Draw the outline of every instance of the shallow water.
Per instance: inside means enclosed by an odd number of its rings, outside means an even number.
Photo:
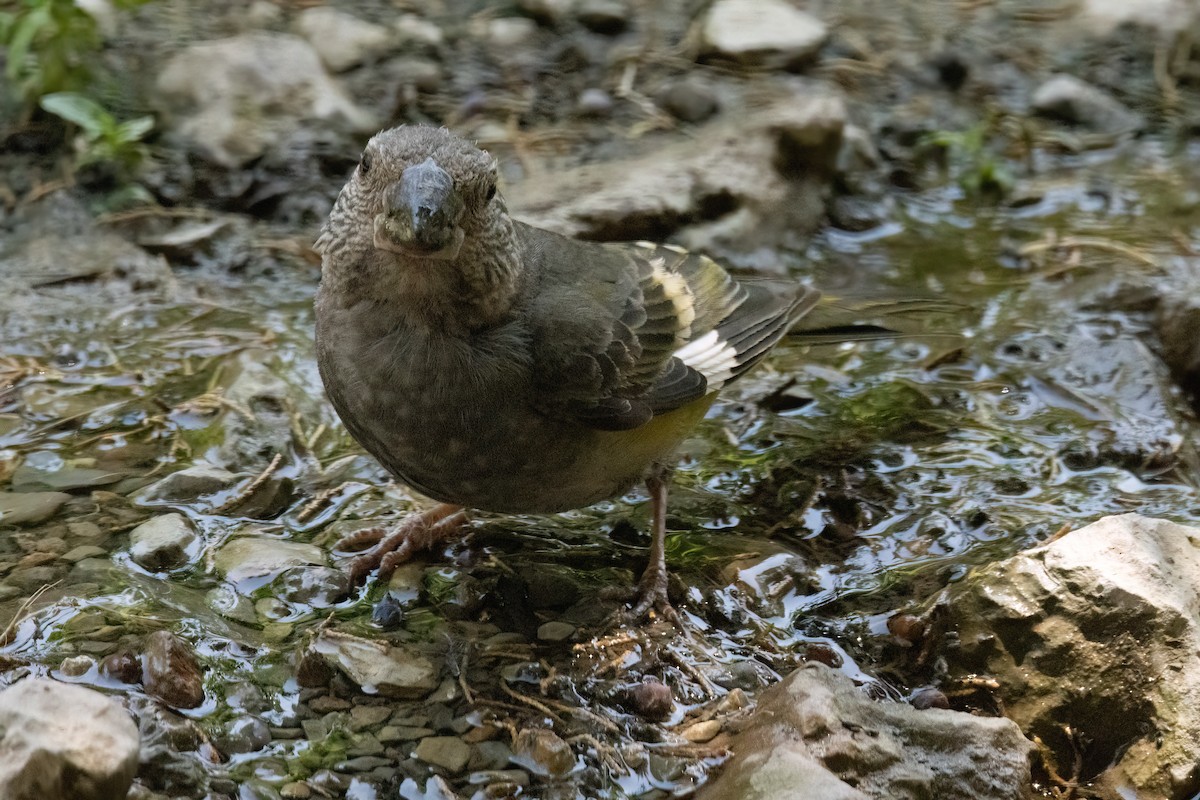
[[[888,617],[980,565],[1107,514],[1133,511],[1194,523],[1200,516],[1195,490],[1194,419],[1146,344],[1147,321],[1127,293],[1194,254],[1200,222],[1195,156],[1146,139],[1121,149],[1062,158],[1017,185],[1018,207],[969,201],[957,187],[901,196],[891,224],[860,235],[828,230],[803,253],[784,255],[796,275],[823,288],[843,306],[900,298],[924,301],[912,314],[887,305],[879,321],[903,331],[897,339],[842,345],[786,344],[761,370],[729,391],[684,450],[671,505],[668,561],[685,585],[683,606],[704,640],[669,645],[713,674],[742,663],[769,677],[814,656],[866,681],[878,679]],[[4,343],[8,389],[0,391],[0,474],[7,463],[15,489],[66,488],[74,497],[49,521],[0,536],[0,621],[19,619],[1,650],[8,683],[26,672],[55,671],[67,656],[105,656],[160,628],[172,628],[193,643],[206,671],[207,702],[185,715],[214,737],[243,706],[228,697],[248,684],[262,691],[261,717],[277,728],[295,728],[301,690],[294,679],[296,652],[331,615],[344,628],[375,637],[369,614],[379,588],[327,605],[280,599],[275,575],[226,582],[212,570],[212,554],[246,524],[263,534],[328,548],[347,525],[400,515],[407,496],[356,450],[321,397],[311,353],[313,273],[219,281],[203,266],[177,274],[188,301],[91,312],[45,325],[38,336]],[[604,648],[535,647],[489,661],[484,641],[496,632],[461,621],[482,619],[530,638],[540,622],[560,617],[587,623],[591,595],[608,584],[629,582],[643,564],[647,501],[637,492],[624,500],[551,518],[479,517],[469,539],[449,547],[449,560],[424,559],[399,636],[457,668],[458,653],[483,652],[469,678],[485,683],[524,652],[534,683],[555,671],[568,685],[558,697],[592,697]],[[273,786],[340,765],[354,753],[358,734],[343,732],[318,742],[281,738],[219,766],[194,755],[201,768],[250,786]],[[291,420],[290,443],[274,476],[290,483],[279,510],[263,520],[219,511],[270,458],[240,451],[227,433],[269,417]],[[523,796],[635,796],[688,786],[710,761],[694,753],[676,762],[620,771],[589,764],[588,790],[546,780]],[[202,536],[185,567],[150,574],[129,559],[126,532],[147,515],[169,509],[185,514]],[[233,463],[247,476],[238,487],[188,502],[131,502],[134,491],[180,468],[205,460]],[[284,380],[285,407],[249,405],[228,396],[247,351]],[[507,576],[518,576],[525,590],[556,573],[582,597],[569,608],[508,604]],[[652,665],[633,649],[625,656],[631,673],[664,672],[676,678],[680,709],[705,706],[685,669]],[[137,694],[93,669],[68,679]],[[322,489],[345,484],[311,519],[300,512]],[[102,549],[74,563],[60,557],[86,540]],[[1038,247],[1052,238],[1091,237],[1082,247]],[[882,690],[904,694],[903,677],[889,671]],[[645,736],[627,724],[613,746]],[[43,582],[52,586],[25,610],[26,598]],[[361,781],[346,796],[372,796]]]

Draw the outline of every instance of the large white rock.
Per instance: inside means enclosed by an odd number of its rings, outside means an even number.
[[[40,678],[28,678],[0,692],[0,798],[7,800],[124,800],[137,770],[140,742],[136,725],[118,704],[101,693],[83,687]]]
[[[1068,725],[1085,740],[1088,770],[1113,764],[1099,779],[1109,796],[1161,800],[1191,797],[1199,791],[1200,727],[1200,529],[1132,514],[1107,517],[1048,543],[979,569],[944,592],[936,614],[954,634],[941,648],[953,675],[985,674],[995,679],[1006,714],[1029,735],[1036,735],[1059,750],[1059,764],[1070,764],[1074,756],[1062,732]]]
[[[702,48],[705,52],[737,61],[781,66],[807,61],[815,56],[828,37],[828,31],[824,23],[783,0],[719,0],[710,9],[702,27]]]
[[[875,798],[970,798],[974,800],[1023,800],[1030,782],[1029,756],[1033,747],[1010,720],[939,709],[918,710],[903,702],[872,700],[846,676],[814,661],[795,671],[760,697],[759,706],[728,746],[736,754],[717,780],[699,790],[696,800],[871,800]]]
[[[199,147],[211,160],[234,169],[263,154],[268,146],[306,122],[331,123],[366,132],[377,126],[373,116],[356,106],[327,74],[314,48],[301,37],[285,34],[255,32],[224,39],[193,44],[175,55],[165,64],[156,84],[157,96],[173,130]]]
[[[324,6],[317,6],[301,11],[296,20],[296,30],[309,41],[327,67],[335,72],[341,72],[394,48],[399,44],[399,37],[392,29],[363,20],[348,13]]]

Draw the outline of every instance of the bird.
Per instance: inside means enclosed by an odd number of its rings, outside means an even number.
[[[668,489],[677,447],[706,414],[720,391],[755,366],[819,300],[819,290],[783,278],[736,278],[715,260],[670,244],[587,242],[528,225],[512,217],[498,188],[498,161],[473,143],[443,127],[404,124],[371,137],[314,244],[323,262],[314,304],[317,365],[328,397],[349,433],[398,480],[437,503],[392,527],[345,538],[335,548],[375,544],[349,565],[351,584],[357,586],[373,571],[385,581],[398,564],[457,535],[471,510],[509,514],[559,513],[625,494],[643,482],[652,504],[650,558],[624,613],[640,620],[653,613],[681,622],[668,597],[665,548]]]

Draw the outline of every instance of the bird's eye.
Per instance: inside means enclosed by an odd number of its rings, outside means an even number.
[[[371,155],[368,151],[364,151],[360,159],[358,166],[359,173],[364,175],[369,172],[372,164],[372,160]]]
[[[486,198],[486,202],[490,202],[495,196],[497,192],[497,187],[495,183],[492,183],[489,187],[487,191]]]

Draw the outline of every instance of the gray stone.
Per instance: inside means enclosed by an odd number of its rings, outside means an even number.
[[[63,492],[0,492],[0,526],[7,525],[19,526],[40,523],[52,517],[71,496]]]
[[[127,472],[95,467],[93,459],[64,460],[55,452],[38,452],[30,454],[14,472],[11,479],[11,486],[18,491],[26,492],[42,490],[60,491],[105,486],[116,483],[126,477]]]
[[[292,567],[324,564],[326,553],[314,545],[261,536],[244,536],[231,540],[221,547],[214,558],[214,566],[217,573],[234,583],[267,576]]]
[[[490,20],[487,24],[487,40],[490,45],[499,50],[508,50],[519,47],[529,41],[536,32],[537,26],[532,20],[522,17],[501,17]]]
[[[1091,763],[1114,763],[1100,778],[1101,784],[1144,800],[1173,800],[1197,793],[1196,743],[1200,738],[1200,626],[1195,610],[1200,604],[1200,529],[1129,514],[1107,517],[1012,558],[976,569],[968,578],[947,588],[938,604],[948,626],[958,634],[942,649],[953,676],[982,673],[994,678],[1007,715],[1029,733],[1060,745],[1062,726],[1070,726],[1086,740]],[[1071,754],[1064,745],[1058,763],[1070,763]]]
[[[324,64],[334,72],[341,72],[389,51],[399,45],[399,37],[393,29],[363,20],[351,14],[324,6],[317,6],[300,11],[296,20],[296,29],[314,48]]]
[[[324,70],[317,52],[304,39],[286,34],[254,32],[220,40],[196,43],[181,49],[162,66],[156,84],[158,102],[170,127],[215,162],[228,168],[236,168],[265,153],[269,146],[299,129],[306,121],[341,126],[356,131],[368,131],[378,126],[371,114],[356,106]]]
[[[580,0],[576,12],[576,18],[586,27],[595,32],[605,34],[615,34],[621,32],[628,26],[631,15],[631,11],[622,0]]]
[[[453,774],[460,772],[464,769],[470,756],[470,746],[457,737],[447,736],[432,736],[424,738],[420,741],[414,753],[417,758],[428,763],[441,767]]]
[[[147,693],[161,700],[171,707],[188,709],[200,706],[204,701],[203,674],[190,644],[168,631],[156,631],[145,638],[143,660],[143,680]]]
[[[53,800],[60,798],[75,800],[125,800],[137,769],[140,743],[137,727],[118,704],[99,692],[79,686],[38,678],[28,678],[0,692],[0,797],[16,800]]]
[[[1140,130],[1145,125],[1138,115],[1108,93],[1071,75],[1060,74],[1052,77],[1036,89],[1031,99],[1032,108],[1040,114],[1087,127],[1096,131],[1113,135]]]
[[[233,487],[240,480],[237,475],[225,469],[205,464],[199,464],[171,473],[159,481],[138,491],[133,497],[140,503],[156,503],[174,501],[193,501],[205,495],[213,494]]]
[[[288,602],[307,605],[317,608],[327,608],[333,605],[346,595],[349,589],[349,578],[344,570],[321,566],[304,566],[289,569],[283,572],[274,584],[277,598]]]
[[[528,769],[535,774],[542,776],[560,777],[569,773],[576,767],[577,759],[569,744],[551,730],[526,728],[521,730],[514,741],[512,761]]]
[[[322,631],[311,647],[332,666],[340,670],[366,693],[378,693],[385,696],[399,698],[420,698],[429,695],[439,684],[438,668],[426,657],[408,647],[394,646],[327,629]]]
[[[828,37],[828,31],[824,23],[783,0],[718,0],[709,10],[701,29],[702,50],[708,54],[740,62],[776,66],[794,65],[814,58]]]
[[[87,559],[94,558],[102,558],[108,554],[104,549],[94,545],[82,545],[73,548],[61,556],[62,560],[74,564]]]
[[[170,570],[185,565],[194,552],[198,539],[186,517],[178,513],[168,513],[151,518],[134,529],[130,535],[130,556],[135,563],[150,571]]]
[[[217,747],[223,754],[237,754],[254,752],[260,750],[271,742],[270,730],[264,721],[251,715],[242,715],[234,718],[228,722],[217,737]]]
[[[576,630],[575,626],[565,622],[552,620],[539,626],[536,637],[540,640],[550,642],[561,642],[569,640],[575,634]]]
[[[843,675],[814,661],[797,670],[762,695],[756,711],[728,747],[736,754],[717,779],[699,790],[696,800],[868,800],[885,797],[895,800],[960,797],[975,800],[1017,800],[1027,797],[1031,779],[1029,759],[1033,746],[1011,720],[936,709],[919,712],[906,703],[872,700]]]
[[[517,7],[524,13],[538,20],[552,24],[561,22],[574,7],[577,0],[517,0]]]
[[[708,83],[693,77],[686,77],[668,84],[660,93],[657,98],[659,104],[673,116],[685,122],[695,123],[704,121],[714,115],[718,109],[718,101],[712,88]]]
[[[599,240],[637,239],[641,231],[673,232],[686,248],[718,255],[739,265],[778,269],[778,258],[771,251],[814,229],[824,218],[827,175],[839,147],[846,114],[844,102],[834,95],[807,87],[803,93],[786,91],[761,106],[726,119],[721,116],[697,128],[690,139],[626,159],[562,170],[516,185],[506,192],[511,208],[526,222],[569,236]]]
[[[394,21],[392,26],[404,44],[422,46],[426,48],[436,48],[444,42],[444,36],[439,26],[415,14],[401,14]]]

